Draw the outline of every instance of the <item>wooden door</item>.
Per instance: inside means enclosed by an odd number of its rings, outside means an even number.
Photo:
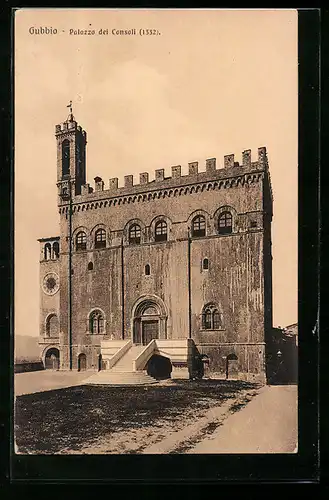
[[[86,370],[86,355],[84,354],[80,354],[78,360],[78,371],[82,371]]]
[[[143,345],[147,345],[151,340],[159,338],[158,337],[158,333],[159,327],[158,320],[153,320],[149,321],[143,321],[142,324],[142,341]]]

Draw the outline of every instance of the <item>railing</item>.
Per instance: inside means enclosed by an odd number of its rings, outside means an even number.
[[[145,366],[146,363],[153,353],[153,352],[157,350],[157,346],[156,341],[154,338],[142,351],[138,356],[133,362],[133,369],[134,371],[143,370]]]
[[[130,340],[119,349],[109,360],[104,357],[104,361],[105,359],[107,364],[107,369],[111,369],[125,354],[131,347],[132,345],[132,341]]]

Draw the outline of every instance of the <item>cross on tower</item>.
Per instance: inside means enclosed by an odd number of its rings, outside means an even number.
[[[66,106],[70,108],[70,113],[72,116],[72,102],[70,99],[69,105]]]

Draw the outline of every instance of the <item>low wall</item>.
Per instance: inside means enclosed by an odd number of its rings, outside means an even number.
[[[44,366],[41,360],[37,362],[23,362],[15,363],[14,366],[14,373],[19,373],[35,371],[39,371],[44,370]]]

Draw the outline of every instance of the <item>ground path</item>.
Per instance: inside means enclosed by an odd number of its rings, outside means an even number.
[[[206,454],[211,453],[293,453],[296,449],[298,432],[297,409],[297,386],[292,385],[284,386],[265,386],[245,407],[229,416],[210,436],[206,436],[186,452],[188,453]]]

